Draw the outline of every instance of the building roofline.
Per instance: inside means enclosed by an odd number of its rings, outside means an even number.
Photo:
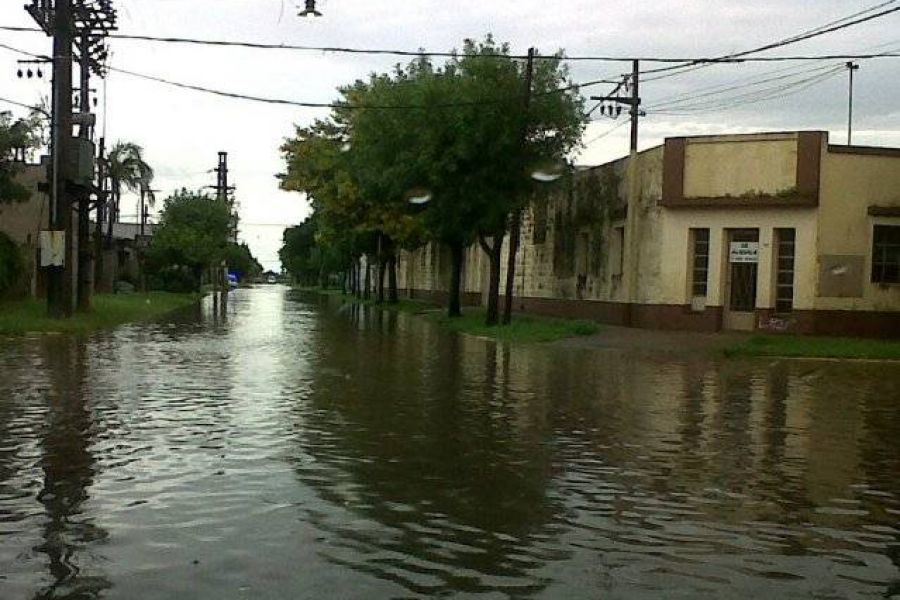
[[[828,144],[828,153],[841,154],[868,155],[894,157],[900,157],[900,148],[896,147],[878,146],[838,145]]]

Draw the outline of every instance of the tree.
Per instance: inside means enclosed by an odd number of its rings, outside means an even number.
[[[112,238],[113,223],[119,220],[123,188],[132,191],[140,191],[147,192],[154,176],[153,168],[143,159],[143,148],[135,143],[118,141],[110,150],[107,156],[107,171],[111,184],[111,201],[106,211],[108,220],[108,229],[107,233],[108,241]]]
[[[241,281],[258,277],[262,273],[263,267],[253,255],[249,247],[246,243],[229,243],[226,248],[225,253],[225,261],[230,271],[234,272]]]
[[[13,122],[12,115],[8,112],[0,112],[0,203],[23,202],[30,198],[30,191],[24,186],[14,180],[19,166],[25,159],[28,151],[40,146],[41,117],[36,111],[26,119],[19,119]]]
[[[487,322],[497,323],[501,248],[510,217],[523,208],[535,182],[528,176],[542,164],[561,161],[580,139],[584,123],[582,102],[574,86],[564,86],[568,74],[558,57],[542,58],[533,75],[533,100],[528,108],[523,101],[525,67],[509,56],[509,49],[487,36],[482,43],[466,40],[462,52],[438,68],[425,56],[386,74],[376,74],[341,89],[342,98],[330,119],[301,130],[283,149],[289,167],[282,186],[306,193],[322,223],[343,238],[353,240],[355,250],[373,238],[380,242],[379,263],[393,265],[396,247],[412,248],[428,240],[448,246],[452,258],[448,310],[450,317],[460,315],[461,270],[465,247],[477,239],[492,262]],[[408,203],[412,196],[428,201],[425,210],[417,210]],[[371,255],[371,245],[362,251]]]
[[[424,188],[432,198],[421,217],[428,237],[449,247],[452,257],[449,314],[458,315],[463,249],[476,238],[491,260],[491,274],[487,321],[492,324],[497,322],[501,247],[509,218],[523,207],[535,184],[530,175],[540,164],[559,163],[580,139],[584,124],[582,101],[573,87],[564,85],[569,77],[558,56],[540,60],[533,74],[531,106],[526,109],[522,99],[526,76],[525,66],[508,56],[509,48],[488,36],[481,43],[466,39],[462,52],[438,69],[426,58],[417,59],[404,68],[398,67],[392,76],[382,75],[342,90],[347,104],[378,107],[352,111],[348,119],[353,170],[364,199],[394,219],[410,212],[404,201],[412,189]]]
[[[230,207],[226,201],[198,192],[191,192],[183,189],[165,200],[162,213],[147,255],[147,268],[156,283],[189,278],[192,289],[199,289],[204,270],[221,264],[226,258],[232,226],[232,217]]]

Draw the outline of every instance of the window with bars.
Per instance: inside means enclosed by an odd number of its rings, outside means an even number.
[[[692,298],[706,297],[708,288],[709,254],[709,244],[710,230],[707,228],[695,228],[691,229],[692,249],[692,264],[691,287]]]
[[[900,225],[874,225],[872,261],[872,272],[871,281],[877,283],[900,283]]]
[[[776,245],[776,288],[775,311],[780,314],[789,313],[793,311],[794,288],[795,254],[795,247],[796,233],[794,228],[775,229]]]

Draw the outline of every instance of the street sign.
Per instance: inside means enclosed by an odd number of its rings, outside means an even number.
[[[759,247],[759,242],[730,242],[729,263],[758,263]]]

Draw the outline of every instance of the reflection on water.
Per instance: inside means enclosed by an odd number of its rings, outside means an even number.
[[[746,363],[648,357],[554,346],[504,346],[443,332],[422,319],[339,304],[334,298],[306,297],[273,286],[236,292],[226,307],[205,306],[166,322],[132,326],[84,340],[48,338],[0,340],[0,598],[362,598],[456,594],[470,597],[617,598],[826,598],[885,597],[900,593],[900,369],[892,365],[764,361]]]

